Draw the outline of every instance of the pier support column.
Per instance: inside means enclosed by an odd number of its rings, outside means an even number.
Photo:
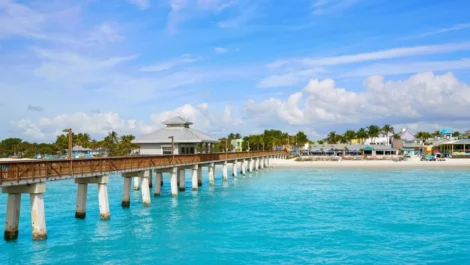
[[[260,157],[259,160],[259,165],[260,169],[264,169],[264,157]]]
[[[162,176],[162,172],[160,171],[155,171],[155,183],[154,192],[154,196],[160,196],[161,190]]]
[[[150,190],[153,186],[153,180],[152,176],[153,178],[152,170],[148,170],[149,178],[148,177],[149,185]]]
[[[254,170],[257,171],[259,167],[259,158],[255,158],[254,163]]]
[[[82,219],[86,218],[86,208],[87,196],[87,192],[88,184],[86,183],[81,183],[77,185],[77,192],[76,205],[76,209],[75,218]]]
[[[209,181],[210,185],[214,185],[215,181],[214,183],[214,163],[210,163],[208,169]]]
[[[137,191],[140,189],[140,185],[141,179],[140,177],[134,177],[134,190]]]
[[[192,168],[192,191],[197,191],[199,186],[198,181],[198,165],[194,165]]]
[[[248,162],[248,169],[249,173],[252,173],[253,171],[253,167],[254,161],[251,157],[250,160]]]
[[[124,208],[126,208],[130,207],[130,199],[131,183],[132,177],[130,176],[128,177],[123,175],[124,182],[123,189],[123,194],[121,206]]]
[[[198,186],[202,186],[203,181],[202,180],[202,165],[199,165],[197,170]]]
[[[108,176],[103,176],[99,177],[79,178],[75,179],[75,183],[80,185],[81,184],[97,184],[98,186],[98,197],[99,201],[100,217],[101,220],[109,220],[110,218],[109,204],[107,188],[108,178]],[[78,202],[78,197],[77,200]]]
[[[223,175],[223,180],[226,181],[228,180],[228,176],[227,165],[227,161],[225,161],[223,165],[222,173]]]
[[[9,193],[8,196],[7,207],[5,227],[4,234],[4,239],[8,241],[9,240],[15,240],[18,238],[20,209],[21,199],[21,193]]]
[[[237,172],[238,174],[237,169],[237,165],[238,161],[236,159],[233,163],[232,173],[233,177],[237,178],[235,177],[237,177]]]
[[[30,196],[31,218],[32,224],[32,234],[33,240],[43,240],[47,238],[47,233],[45,217],[43,192],[37,191],[41,193],[31,193]],[[44,186],[44,192],[45,190],[45,184]]]
[[[245,163],[246,163],[245,159],[244,158],[241,162],[241,173],[244,177],[246,173]]]
[[[109,202],[108,195],[107,186],[108,180],[108,176],[104,176],[99,178],[98,179],[98,194],[99,198],[100,218],[102,220],[109,220],[110,218]]]
[[[150,206],[151,204],[149,182],[151,175],[150,170],[146,170],[144,171],[139,173],[142,177],[142,201],[144,206]]]
[[[177,178],[177,173],[178,169],[177,167],[173,167],[171,172],[170,175],[171,181],[170,179],[171,185],[171,192],[173,197],[177,197],[178,195]]]
[[[4,235],[4,240],[12,240],[17,239],[19,230],[18,227],[19,223],[20,207],[21,193],[30,193],[30,207],[32,230],[32,236],[33,240],[43,240],[47,238],[47,234],[45,217],[43,193],[46,191],[46,183],[35,183],[37,184],[32,184],[17,186],[5,187],[1,188],[3,193],[8,193],[8,201]]]
[[[185,191],[185,169],[183,168],[181,168],[178,173],[178,177],[179,191]]]

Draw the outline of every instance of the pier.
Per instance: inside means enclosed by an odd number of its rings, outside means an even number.
[[[98,188],[99,211],[101,220],[109,220],[111,216],[109,205],[107,186],[109,181],[123,181],[122,201],[120,205],[124,208],[130,207],[130,198],[132,183],[134,190],[140,190],[142,194],[142,205],[151,206],[151,188],[153,188],[153,196],[161,196],[161,186],[165,183],[164,176],[168,175],[171,188],[171,195],[176,198],[179,192],[186,192],[185,181],[186,170],[191,170],[191,191],[197,191],[202,184],[202,177],[203,167],[207,170],[209,178],[209,184],[214,186],[215,170],[215,165],[222,165],[222,177],[224,181],[228,180],[227,167],[232,164],[232,176],[245,175],[247,170],[251,172],[272,166],[273,159],[283,159],[287,154],[283,151],[261,151],[257,152],[237,152],[167,155],[146,155],[119,157],[83,159],[57,160],[36,160],[0,162],[1,173],[0,178],[0,185],[2,192],[8,194],[4,235],[5,240],[17,240],[19,230],[20,208],[21,194],[30,194],[30,205],[33,240],[43,240],[47,238],[47,234],[44,201],[43,195],[46,191],[46,182],[73,179],[77,185],[75,217],[81,219],[86,218],[86,208],[88,184],[96,184]],[[109,175],[118,173],[122,174],[122,179],[116,177],[111,179]]]

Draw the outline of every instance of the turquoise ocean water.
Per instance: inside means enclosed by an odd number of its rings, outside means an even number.
[[[470,172],[461,170],[327,170],[321,169],[291,170],[270,168],[247,177],[231,178],[225,184],[220,178],[221,170],[217,169],[216,185],[210,188],[205,175],[203,188],[197,194],[190,191],[182,192],[176,200],[170,197],[168,176],[164,175],[165,181],[162,197],[152,197],[152,207],[142,207],[140,192],[133,192],[130,209],[121,209],[122,181],[119,175],[112,176],[108,187],[111,215],[111,221],[99,221],[96,185],[90,185],[88,193],[87,216],[85,220],[75,220],[76,187],[72,181],[53,182],[48,184],[45,198],[48,237],[47,241],[35,242],[31,240],[31,233],[28,195],[23,195],[21,205],[20,234],[16,242],[0,241],[0,264],[249,264],[318,264],[325,263],[348,264],[470,264]],[[0,219],[5,221],[6,195],[0,195]],[[186,186],[190,187],[189,171],[187,171]]]

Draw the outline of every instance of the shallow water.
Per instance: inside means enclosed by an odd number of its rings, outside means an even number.
[[[18,240],[14,242],[0,241],[0,264],[129,264],[138,263],[157,264],[288,264],[327,263],[356,264],[396,264],[413,263],[464,264],[470,260],[470,174],[462,170],[338,170],[303,169],[299,170],[276,169],[270,168],[246,177],[231,179],[225,183],[220,178],[221,170],[217,169],[216,185],[210,188],[206,175],[200,192],[183,191],[176,200],[170,196],[168,175],[164,175],[165,183],[161,197],[152,197],[152,207],[142,207],[140,192],[133,192],[130,209],[121,209],[122,181],[119,175],[112,176],[108,187],[111,215],[111,221],[99,221],[96,185],[89,185],[86,220],[74,219],[76,192],[76,185],[71,181],[48,183],[45,198],[48,240],[39,242],[32,241],[29,208],[29,195],[23,195],[21,205],[20,232]],[[7,194],[0,194],[0,219],[5,220]],[[186,175],[186,186],[191,187],[189,169]]]

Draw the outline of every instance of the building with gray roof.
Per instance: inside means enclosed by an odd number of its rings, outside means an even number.
[[[160,155],[172,154],[172,137],[174,142],[174,154],[195,154],[197,151],[197,146],[202,144],[202,151],[209,153],[212,149],[212,145],[219,142],[219,140],[191,128],[190,127],[193,123],[188,121],[181,117],[177,116],[170,119],[163,123],[167,126],[154,132],[135,139],[131,142],[140,145],[140,154],[145,155]]]

